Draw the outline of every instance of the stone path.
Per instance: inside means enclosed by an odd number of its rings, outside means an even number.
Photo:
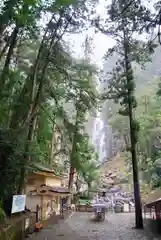
[[[123,214],[107,214],[106,220],[103,222],[95,222],[91,220],[93,214],[89,213],[74,213],[72,217],[71,217],[63,223],[56,226],[49,226],[49,229],[42,230],[42,232],[37,234],[33,239],[36,240],[93,240],[153,240],[157,239],[147,235],[144,230],[138,230],[132,229],[134,222],[134,215],[129,213]]]

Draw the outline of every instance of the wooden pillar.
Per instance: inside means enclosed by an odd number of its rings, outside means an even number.
[[[152,208],[150,208],[150,216],[152,219]]]
[[[146,220],[146,206],[144,206],[144,217]]]
[[[58,194],[58,213],[60,213],[60,196]]]
[[[41,197],[41,201],[42,205],[41,203],[42,207],[42,220],[46,220],[46,198],[43,194]]]
[[[40,208],[38,204],[36,206],[36,222],[39,222],[40,218],[39,220],[39,214]]]
[[[158,203],[155,207],[155,211],[156,219],[160,219],[160,209]]]

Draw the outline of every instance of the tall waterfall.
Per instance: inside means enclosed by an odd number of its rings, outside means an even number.
[[[115,147],[116,143],[112,129],[110,125],[109,124],[109,117],[111,113],[111,109],[110,107],[111,103],[108,100],[103,103],[102,108],[100,113],[98,113],[96,118],[94,119],[92,137],[92,141],[99,156],[100,163],[106,161],[114,156],[116,151]],[[106,78],[106,72],[111,70],[114,67],[115,61],[112,61],[112,65],[110,62],[110,64],[106,61],[103,68],[103,73],[100,77],[101,81],[99,81],[99,92],[102,93],[107,91],[108,89],[108,82]]]
[[[92,137],[92,141],[99,156],[100,163],[101,162],[106,161],[106,160],[111,158],[113,154],[113,141],[112,130],[110,126],[104,117],[103,118],[105,109],[103,108],[102,110],[94,120]]]

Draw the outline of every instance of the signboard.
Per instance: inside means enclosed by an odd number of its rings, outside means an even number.
[[[29,228],[30,223],[30,219],[28,217],[25,222],[25,231],[28,227]]]
[[[12,208],[11,213],[13,213],[11,214],[20,212],[24,211],[25,207],[26,199],[26,195],[14,195],[13,197],[12,204]]]
[[[124,203],[124,212],[129,212],[130,211],[129,206],[129,204],[128,203]]]

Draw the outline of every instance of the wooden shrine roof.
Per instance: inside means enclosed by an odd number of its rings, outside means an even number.
[[[41,185],[39,188],[35,188],[35,189],[30,191],[31,196],[32,195],[36,194],[40,195],[38,194],[43,195],[69,195],[71,194],[68,189],[68,188],[63,187],[49,186],[45,185]]]

